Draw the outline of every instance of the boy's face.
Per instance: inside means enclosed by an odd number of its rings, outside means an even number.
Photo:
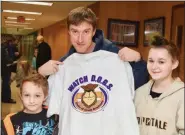
[[[93,51],[94,47],[92,44],[93,44],[92,39],[93,35],[94,37],[95,31],[96,30],[94,30],[92,25],[86,22],[84,22],[80,23],[80,24],[76,26],[77,25],[72,25],[72,23],[69,27],[69,32],[70,40],[72,44],[78,53],[89,53]]]
[[[24,112],[27,113],[33,114],[38,113],[42,111],[42,105],[45,99],[45,96],[43,91],[41,87],[36,86],[34,83],[30,82],[25,82],[23,85],[22,90],[21,97],[24,107]]]

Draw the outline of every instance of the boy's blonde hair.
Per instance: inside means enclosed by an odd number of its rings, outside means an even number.
[[[48,94],[48,83],[47,78],[46,78],[39,74],[34,74],[32,75],[27,77],[23,79],[23,80],[20,87],[21,93],[22,96],[22,92],[23,88],[22,90],[24,83],[29,82],[31,82],[35,85],[42,88],[45,98]]]

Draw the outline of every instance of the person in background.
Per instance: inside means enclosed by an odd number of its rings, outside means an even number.
[[[12,63],[13,65],[13,60],[11,58],[8,53],[7,42],[3,42],[2,44],[1,42],[1,70],[2,84],[1,99],[3,103],[16,103],[16,101],[11,98],[11,92],[10,81],[11,73],[11,69],[10,67]]]
[[[35,47],[34,52],[34,54],[32,60],[32,66],[31,64],[32,68],[32,73],[36,73],[36,60],[38,52],[38,51]]]
[[[23,57],[21,57],[17,64],[17,70],[15,78],[16,82],[16,87],[20,87],[20,85],[22,81],[25,77],[30,75],[31,73],[31,68],[29,63],[28,60]]]
[[[103,31],[98,29],[97,28],[97,20],[96,16],[92,10],[88,8],[83,7],[79,7],[71,11],[68,16],[67,21],[68,27],[68,31],[70,38],[70,40],[72,45],[69,51],[65,56],[60,59],[61,62],[52,60],[49,61],[39,68],[38,72],[44,76],[53,74],[58,71],[58,65],[61,64],[68,57],[72,54],[77,52],[78,53],[86,54],[88,53],[95,52],[101,50],[105,50],[110,52],[117,53],[120,58],[121,59],[125,61],[129,61],[133,71],[134,77],[135,89],[144,84],[149,80],[149,75],[146,66],[146,62],[142,60],[141,61],[141,57],[140,53],[130,49],[126,47],[122,48],[121,50],[110,41],[104,38]],[[72,15],[75,14],[77,15]],[[90,14],[89,16],[87,15]],[[73,21],[76,20],[78,21]]]
[[[140,129],[140,134],[143,135],[184,135],[184,82],[182,82],[175,72],[179,64],[179,51],[176,45],[168,41],[163,37],[158,35],[154,35],[151,41],[151,47],[149,51],[148,57],[147,68],[150,75],[152,79],[147,83],[136,90],[135,98],[134,100],[136,109],[136,113]]]
[[[8,43],[8,51],[9,55],[14,62],[10,67],[11,71],[11,82],[13,82],[16,75],[17,67],[17,62],[18,60],[21,56],[19,52],[17,47],[18,45],[18,40],[14,39],[13,40],[9,40]]]
[[[36,69],[38,70],[39,67],[42,66],[42,65],[50,60],[51,60],[51,49],[49,45],[45,42],[44,41],[44,37],[40,35],[38,37],[37,35],[38,48],[37,46],[38,52],[36,59]]]
[[[20,57],[21,56],[18,50],[17,46],[18,44],[17,45],[17,40],[9,40],[8,43],[8,50],[9,56],[10,56],[12,60],[16,62]],[[17,64],[16,63],[12,65],[11,66],[11,72],[16,73]]]
[[[58,121],[54,115],[49,118],[46,117],[47,109],[48,108],[43,106],[43,102],[46,100],[48,93],[48,84],[47,79],[42,76],[38,74],[33,75],[23,79],[20,90],[21,99],[24,107],[25,108],[21,111],[16,113],[10,114],[8,114],[2,122],[2,130],[4,134],[8,135],[12,135],[17,134],[15,135],[21,134],[28,135],[53,135],[54,130],[57,126],[58,125]]]

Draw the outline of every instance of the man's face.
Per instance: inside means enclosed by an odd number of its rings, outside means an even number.
[[[69,28],[69,32],[70,40],[72,44],[78,53],[89,53],[93,51],[94,47],[92,44],[93,44],[92,39],[93,35],[94,37],[95,31],[92,26],[92,25],[86,22],[84,22],[80,23],[80,24],[76,26],[77,25],[70,25]]]

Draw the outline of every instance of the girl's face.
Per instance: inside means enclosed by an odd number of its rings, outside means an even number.
[[[25,82],[23,85],[22,90],[21,97],[24,107],[24,112],[27,113],[33,114],[38,113],[42,111],[42,105],[45,100],[45,96],[43,91],[41,87],[39,87],[33,83],[31,82]]]
[[[178,66],[178,62],[177,60],[175,61],[172,60],[172,57],[165,48],[151,48],[149,52],[147,66],[148,71],[153,80],[163,80],[167,78],[172,78],[172,71]]]

